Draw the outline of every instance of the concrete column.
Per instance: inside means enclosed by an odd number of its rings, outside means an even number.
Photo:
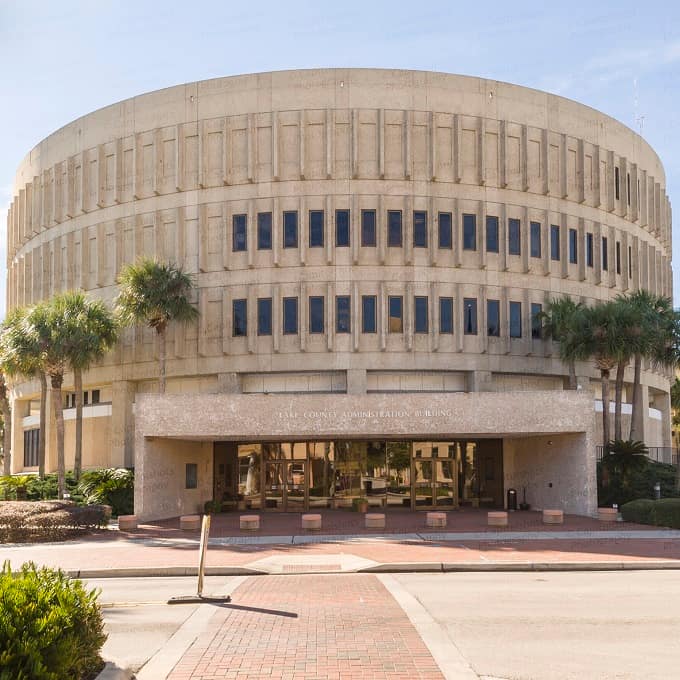
[[[136,390],[135,384],[130,381],[114,381],[112,385],[111,460],[112,466],[130,467],[134,465],[134,421],[133,406]]]
[[[234,394],[242,392],[241,379],[241,374],[234,372],[230,372],[228,373],[221,373],[217,375],[218,385],[218,392],[221,393]]]
[[[474,392],[491,391],[492,373],[489,371],[469,371],[466,375],[466,392]]]
[[[367,374],[365,369],[348,369],[346,377],[347,381],[347,394],[365,394],[367,390]]]

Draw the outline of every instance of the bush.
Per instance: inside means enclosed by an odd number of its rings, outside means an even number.
[[[98,591],[86,591],[81,581],[71,580],[60,570],[38,568],[32,563],[25,563],[18,574],[11,573],[10,563],[6,561],[0,574],[0,600],[2,607],[0,618],[0,680],[84,680],[93,676],[104,665],[99,652],[106,639],[100,607],[97,601]]]
[[[597,467],[598,485],[598,505],[602,507],[617,504],[621,506],[635,499],[654,499],[654,484],[659,481],[661,488],[661,494],[663,498],[679,497],[677,486],[677,472],[674,466],[669,465],[645,459],[639,467],[631,471],[625,481],[619,475],[610,473],[608,483],[603,485],[603,466],[599,462]]]
[[[110,517],[110,508],[101,505],[79,506],[70,501],[2,501],[0,505],[0,542],[59,541],[88,532],[105,525]]]
[[[76,491],[83,495],[84,502],[90,504],[103,504],[111,506],[113,516],[125,515],[134,513],[134,471],[123,468],[111,468],[107,469],[90,470],[83,472]]]
[[[58,483],[56,474],[46,474],[42,480],[36,475],[31,477],[27,487],[27,500],[44,500],[57,499],[58,495]],[[65,490],[69,494],[71,499],[77,502],[83,502],[82,494],[77,489],[77,483],[72,471],[67,471],[65,477]]]
[[[625,521],[634,522],[644,524],[653,524],[651,520],[655,505],[655,501],[648,499],[638,499],[626,503],[620,507],[622,516]]]
[[[205,502],[204,506],[204,510],[205,514],[210,514],[217,513],[221,512],[222,508],[221,502],[214,500],[210,500]]]

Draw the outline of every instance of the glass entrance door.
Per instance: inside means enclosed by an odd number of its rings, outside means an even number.
[[[413,483],[412,488],[412,505],[416,508],[433,508],[458,507],[457,469],[452,444],[445,442],[417,442],[413,444],[414,450],[412,474]]]
[[[302,461],[274,461],[265,463],[265,507],[270,510],[291,511],[303,511],[306,507],[306,463]]]

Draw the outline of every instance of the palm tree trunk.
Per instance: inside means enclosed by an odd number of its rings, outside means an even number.
[[[577,390],[577,382],[575,365],[575,361],[571,360],[568,363],[569,376],[568,377],[568,384],[569,390]]]
[[[642,418],[643,417],[641,400],[642,396],[641,383],[640,385],[641,375],[641,369],[642,355],[636,353],[634,361],[634,379],[633,384],[632,407],[631,422],[629,439],[633,441],[641,441],[643,437]]]
[[[63,381],[63,374],[58,373],[51,375],[51,400],[55,412],[56,428],[57,452],[58,499],[63,499],[65,491],[65,462],[64,439],[64,423],[63,414],[62,393],[61,389]]]
[[[38,452],[39,478],[43,479],[45,475],[46,430],[47,414],[47,381],[45,373],[39,370],[39,377],[41,389],[40,394],[40,416],[39,429]]]
[[[603,446],[606,448],[610,440],[610,420],[609,416],[610,392],[610,384],[609,380],[610,376],[610,369],[601,369],[601,388],[603,412]]]
[[[75,446],[74,469],[74,476],[76,481],[79,480],[82,468],[82,440],[83,418],[83,399],[82,370],[79,368],[74,368],[74,385],[76,398]]]
[[[3,475],[8,477],[11,473],[11,459],[12,437],[11,409],[7,395],[7,390],[3,380],[2,396],[0,396],[0,408],[2,413],[3,423]]]
[[[159,370],[159,393],[164,395],[166,387],[166,332],[165,328],[157,327],[158,339]]]
[[[615,413],[614,430],[615,428],[614,439],[617,440],[622,439],[622,405],[623,391],[624,375],[627,362],[621,360],[617,365],[617,369],[615,383]]]

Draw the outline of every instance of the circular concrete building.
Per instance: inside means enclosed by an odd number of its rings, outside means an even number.
[[[594,466],[598,427],[597,374],[590,364],[579,365],[579,392],[564,390],[566,371],[551,343],[542,339],[534,318],[550,298],[566,294],[588,303],[641,289],[671,296],[671,216],[660,159],[642,138],[617,121],[573,101],[516,85],[441,73],[363,69],[332,69],[266,73],[195,82],[142,95],[86,115],[52,134],[32,150],[18,170],[8,224],[8,307],[27,305],[72,287],[112,301],[120,267],[144,255],[172,261],[196,276],[199,323],[171,328],[168,344],[168,395],[157,396],[154,335],[145,328],[127,332],[116,351],[86,375],[85,465],[136,465],[138,514],[148,518],[181,514],[214,497],[225,503],[272,510],[344,506],[365,495],[372,505],[422,507],[464,504],[502,506],[508,487],[525,488],[532,505],[590,513],[595,506]],[[37,462],[37,382],[14,385],[14,471],[31,470]],[[669,375],[646,368],[643,374],[645,440],[649,446],[670,446]],[[72,395],[66,391],[67,457],[72,454]],[[48,428],[48,469],[56,467],[52,428]]]

